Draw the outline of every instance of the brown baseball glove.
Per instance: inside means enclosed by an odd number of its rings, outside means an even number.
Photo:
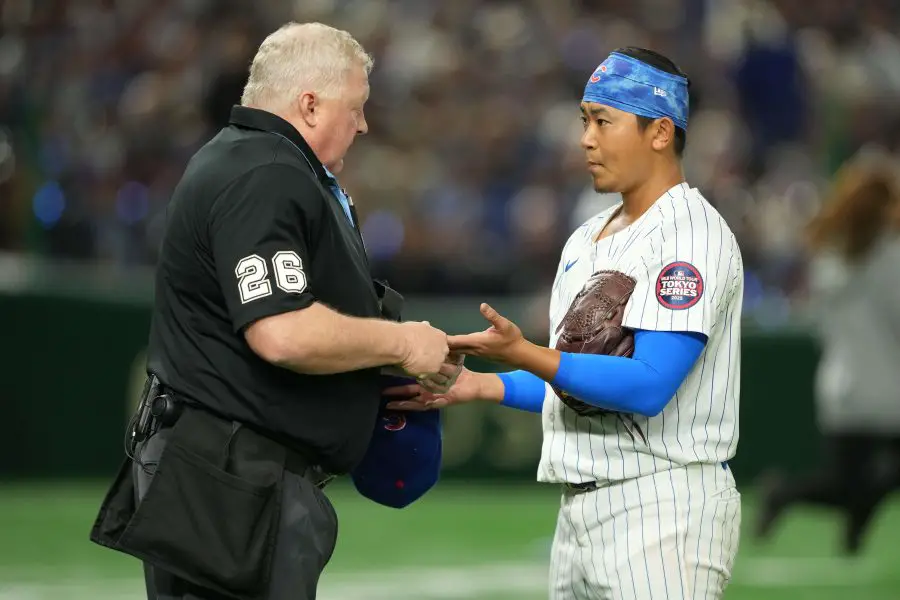
[[[555,348],[562,352],[585,353],[626,357],[632,357],[634,350],[634,333],[622,326],[625,306],[634,290],[636,283],[634,279],[618,271],[602,270],[593,274],[572,302],[568,312],[555,330],[559,335]],[[613,413],[610,411],[589,405],[571,396],[554,385],[553,390],[567,406],[579,414],[587,416]]]

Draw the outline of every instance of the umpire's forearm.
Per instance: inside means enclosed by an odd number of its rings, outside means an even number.
[[[315,303],[307,308],[262,319],[247,329],[246,338],[252,349],[265,360],[271,363],[300,373],[311,374],[330,374],[401,363],[405,357],[406,341],[399,324],[381,319],[360,318],[343,315],[319,303]]]

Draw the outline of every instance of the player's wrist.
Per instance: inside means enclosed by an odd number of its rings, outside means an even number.
[[[482,401],[491,402],[499,404],[503,401],[505,392],[505,386],[502,380],[497,374],[491,373],[477,373],[478,385],[477,399]]]
[[[516,369],[527,371],[546,381],[551,381],[557,372],[561,354],[556,350],[534,344],[523,339],[510,354],[510,360],[508,364]]]
[[[510,366],[516,369],[523,369],[527,370],[526,365],[530,360],[532,353],[533,344],[524,338],[520,338],[510,344],[507,350],[505,363]]]

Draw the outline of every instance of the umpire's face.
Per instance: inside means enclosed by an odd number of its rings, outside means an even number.
[[[356,65],[346,77],[342,95],[335,98],[319,98],[313,139],[308,140],[322,163],[333,173],[337,174],[342,170],[344,157],[356,136],[368,132],[368,127],[364,113],[364,107],[369,95],[369,87],[367,74],[361,65]]]

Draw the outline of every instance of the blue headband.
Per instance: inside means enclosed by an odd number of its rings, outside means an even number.
[[[654,119],[665,117],[670,117],[677,127],[687,129],[689,107],[687,78],[681,76],[665,72],[636,59],[619,53],[613,52],[593,73],[585,87],[583,101],[603,104],[634,114]]]

